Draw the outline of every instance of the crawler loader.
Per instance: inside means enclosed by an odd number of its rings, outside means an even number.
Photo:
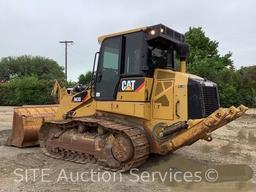
[[[125,171],[143,164],[148,158],[150,153],[165,155],[187,145],[190,145],[201,139],[208,141],[212,141],[211,132],[223,126],[244,114],[248,108],[243,105],[226,109],[220,107],[217,85],[207,79],[186,73],[186,62],[189,52],[189,46],[185,43],[183,35],[163,25],[155,25],[112,34],[99,37],[98,40],[101,45],[100,51],[95,54],[92,76],[92,84],[86,89],[64,95],[60,100],[60,104],[56,106],[54,114],[46,120],[42,114],[41,120],[33,130],[39,130],[39,140],[40,146],[45,154],[54,158],[62,159],[80,163],[92,162],[112,171]]]

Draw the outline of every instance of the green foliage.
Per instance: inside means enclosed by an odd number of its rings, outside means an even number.
[[[219,54],[218,47],[218,42],[213,40],[206,36],[202,28],[198,27],[199,28],[190,28],[189,30],[185,35],[186,41],[190,46],[190,55],[188,59],[189,64],[188,69],[189,72],[208,79],[217,83],[219,88],[220,97],[221,105],[227,107],[231,105],[236,105],[244,104],[251,107],[256,107],[256,66],[248,67],[236,71],[233,65],[233,61],[231,59],[232,54],[230,52],[222,56]]]
[[[55,99],[51,94],[52,87],[55,79],[65,83],[64,78],[63,68],[57,64],[57,62],[51,59],[46,58],[38,56],[34,57],[24,55],[26,56],[12,57],[6,57],[0,59],[0,82],[5,82],[0,85],[0,105],[25,105],[45,104],[54,103]]]
[[[187,61],[191,64],[188,66],[188,70],[192,73],[198,74],[198,75],[207,77],[210,79],[214,78],[218,72],[228,68],[230,69],[234,69],[233,62],[231,59],[232,54],[230,53],[226,54],[223,56],[220,55],[218,51],[218,42],[211,40],[209,39],[211,38],[206,37],[204,32],[203,32],[202,28],[198,27],[200,28],[190,28],[188,32],[185,33],[186,42],[190,45],[190,55]]]
[[[62,87],[71,88],[75,87],[77,84],[77,82],[71,81],[64,81],[60,83],[62,84],[61,85]]]
[[[25,105],[32,104],[30,105],[43,104],[47,104],[54,103],[55,98],[51,95],[51,91],[53,83],[53,81],[45,80],[41,80],[39,79],[35,76],[26,76],[22,77],[18,77],[14,78],[7,83],[1,84],[0,85],[0,105]]]
[[[248,67],[243,67],[235,73],[237,73],[237,78],[236,80],[240,97],[240,99],[245,105],[249,106],[256,107],[256,66],[252,66]]]
[[[79,84],[86,85],[87,85],[91,82],[92,72],[90,71],[88,71],[85,75],[83,74],[80,75],[78,79]]]
[[[5,57],[0,60],[0,80],[7,81],[14,77],[30,76],[32,75],[36,76],[40,79],[52,80],[57,79],[59,80],[64,79],[63,67],[59,66],[56,61],[46,58],[38,56],[30,56],[24,55],[26,56],[12,57]]]

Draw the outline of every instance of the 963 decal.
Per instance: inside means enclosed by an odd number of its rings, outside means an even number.
[[[87,93],[88,95],[87,91],[83,92],[82,92],[75,95],[72,99],[73,102],[80,102],[88,100],[87,99],[87,95],[88,97]]]

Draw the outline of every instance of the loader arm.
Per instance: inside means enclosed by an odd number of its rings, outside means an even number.
[[[242,116],[248,109],[248,108],[242,105],[237,108],[233,106],[227,109],[225,109],[221,108],[217,110],[209,116],[205,118],[198,121],[192,121],[187,129],[176,136],[174,138],[163,144],[163,146],[168,148],[169,151],[173,151],[186,145],[190,145],[200,139],[203,139],[207,141],[211,141],[212,139],[210,135],[209,134],[213,132],[215,130]]]

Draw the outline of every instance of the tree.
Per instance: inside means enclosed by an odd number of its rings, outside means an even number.
[[[219,87],[221,105],[226,106],[237,104],[239,101],[239,96],[237,93],[237,86],[233,80],[235,79],[235,70],[233,65],[233,61],[231,59],[232,54],[230,52],[222,56],[219,54],[218,47],[218,42],[207,37],[201,27],[196,28],[189,28],[189,31],[185,33],[185,37],[186,41],[190,46],[190,55],[188,59],[189,64],[188,69],[189,72],[200,76],[208,79],[217,83]]]
[[[88,71],[85,75],[83,74],[80,75],[78,79],[79,84],[86,85],[88,85],[91,81],[92,76],[92,72],[90,71]]]
[[[241,102],[248,106],[255,107],[256,107],[256,66],[251,66],[249,67],[243,67],[236,72],[237,77],[236,82],[236,83],[238,87],[238,93],[240,96],[240,98]]]
[[[8,81],[12,78],[15,77],[30,76],[32,75],[38,77],[39,79],[43,79],[52,80],[57,79],[59,80],[64,79],[63,67],[59,66],[57,62],[51,59],[38,56],[30,56],[24,55],[26,56],[12,57],[5,57],[0,60],[0,80],[4,81]]]
[[[232,54],[230,52],[226,54],[223,56],[220,55],[218,49],[218,42],[207,37],[201,27],[197,27],[199,28],[189,28],[189,31],[185,33],[185,37],[186,41],[190,46],[190,55],[188,59],[189,64],[188,69],[189,72],[205,77],[207,77],[211,79],[215,77],[216,77],[216,73],[225,69],[229,69],[233,70],[234,69],[233,62],[231,59]]]
[[[8,83],[0,84],[0,105],[27,105],[50,104],[55,102],[55,98],[51,95],[51,91],[53,86],[53,81],[45,80],[40,80],[35,76],[24,76],[22,77],[16,77],[10,80]]]

